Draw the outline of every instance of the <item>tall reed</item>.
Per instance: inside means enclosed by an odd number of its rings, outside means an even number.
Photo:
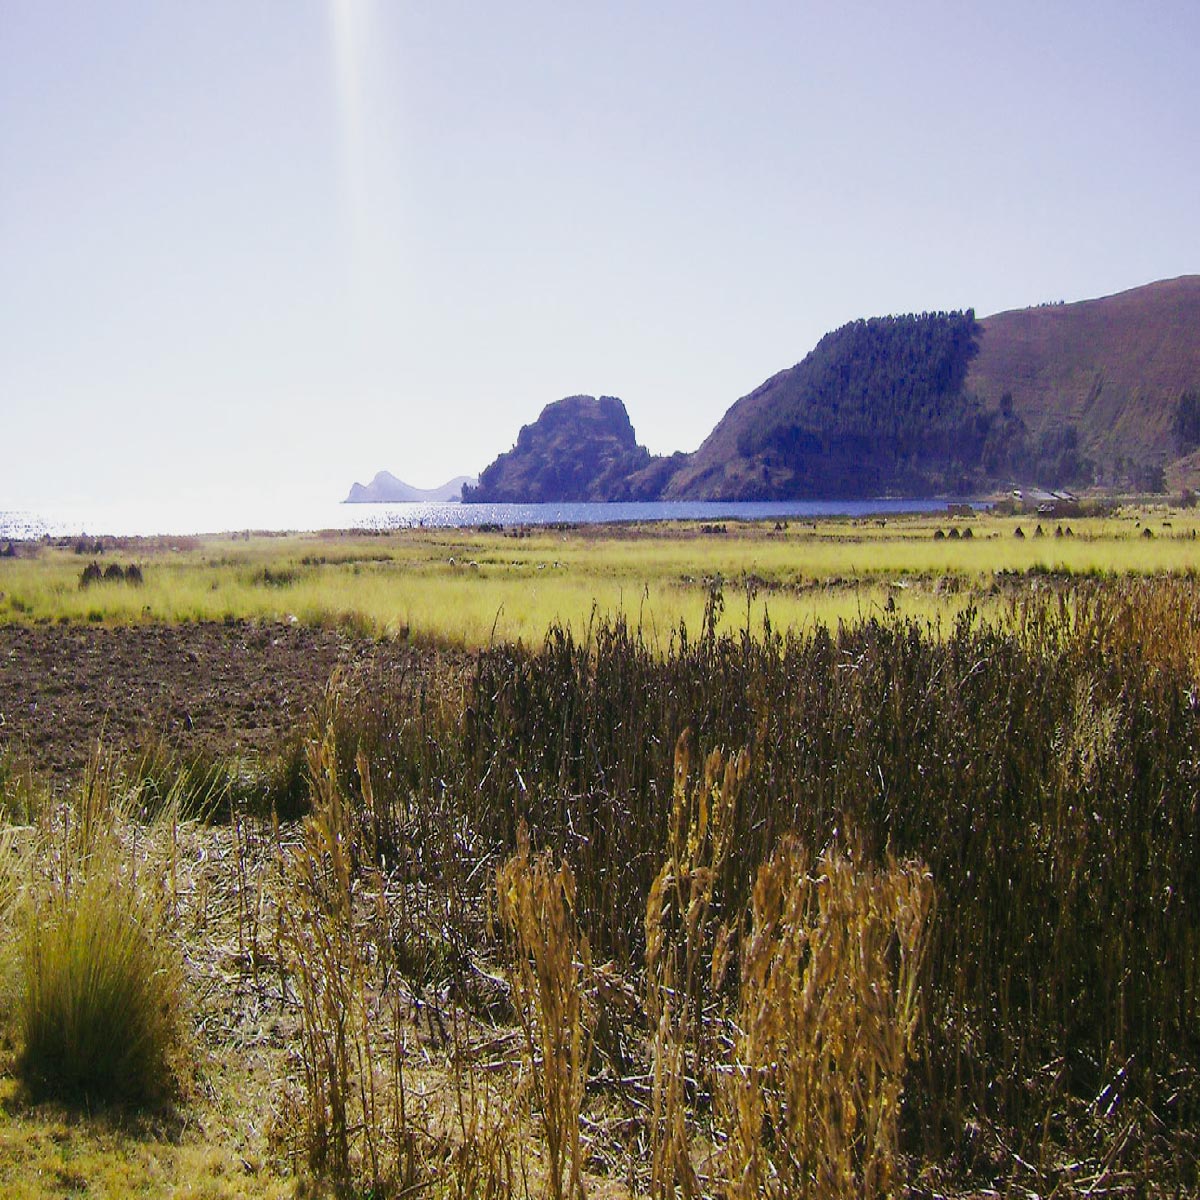
[[[301,1059],[303,1070],[302,1141],[309,1168],[343,1186],[365,1179],[375,1194],[415,1182],[413,1140],[407,1136],[403,1060],[400,1050],[398,998],[393,991],[391,1010],[372,988],[372,939],[366,938],[356,896],[374,891],[377,906],[385,903],[379,881],[364,875],[358,822],[339,786],[334,738],[328,729],[309,743],[309,769],[313,790],[311,815],[303,823],[299,844],[283,848],[284,902],[279,906],[279,954],[295,985],[301,1012]],[[390,1029],[396,1037],[390,1054],[385,1036]]]
[[[922,1067],[907,1082],[909,1151],[988,1173],[998,1160],[1051,1171],[1056,1161],[1104,1160],[1122,1132],[1092,1101],[1103,1092],[1144,1107],[1161,1146],[1183,1146],[1200,1120],[1200,931],[1200,652],[1200,585],[1194,580],[1096,580],[1043,587],[996,620],[968,611],[943,630],[894,617],[795,634],[723,634],[714,620],[654,645],[624,622],[596,623],[585,642],[555,630],[538,651],[503,645],[482,654],[459,700],[364,695],[338,718],[341,739],[367,730],[376,806],[406,813],[417,796],[436,818],[394,836],[467,881],[481,857],[511,854],[523,819],[534,844],[572,862],[577,916],[595,955],[634,973],[646,964],[646,902],[663,861],[674,805],[676,741],[687,727],[701,756],[718,747],[746,748],[747,765],[716,885],[729,913],[746,911],[756,871],[789,832],[816,848],[851,828],[861,844],[859,864],[883,868],[888,855],[925,861],[937,883],[939,911],[925,960],[925,1015],[917,1034]],[[1181,1152],[1170,1156],[1183,1185],[1196,1181]],[[359,784],[347,773],[342,786],[357,797]]]

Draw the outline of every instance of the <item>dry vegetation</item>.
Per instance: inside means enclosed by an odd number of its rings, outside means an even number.
[[[1037,573],[936,624],[885,610],[831,626],[733,622],[711,577],[698,620],[664,629],[598,612],[579,632],[556,626],[534,647],[498,641],[469,660],[434,660],[420,680],[405,671],[341,678],[299,731],[300,818],[271,817],[271,786],[249,798],[220,773],[197,777],[165,753],[150,770],[99,760],[71,793],[52,792],[22,773],[2,774],[6,818],[0,836],[4,982],[0,992],[0,1189],[10,1195],[879,1196],[902,1194],[1175,1195],[1197,1188],[1200,1117],[1200,825],[1200,584],[1182,567],[1171,575]],[[100,1013],[66,1020],[51,997],[78,998],[77,978],[102,981]],[[296,810],[295,781],[287,774],[278,811]],[[768,530],[749,542],[761,558],[776,544]],[[650,540],[627,530],[630,560]]]

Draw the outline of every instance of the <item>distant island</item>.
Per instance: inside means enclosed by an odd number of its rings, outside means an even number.
[[[474,484],[476,479],[471,476],[458,476],[433,489],[421,489],[408,484],[386,471],[379,471],[368,485],[354,482],[344,503],[365,503],[456,502],[461,500],[464,486]]]
[[[516,443],[460,489],[465,503],[510,503],[687,500],[773,501],[980,495],[1023,488],[1147,491],[1200,487],[1200,276],[1183,276],[1096,300],[1038,305],[977,320],[973,310],[862,318],[825,335],[799,363],[777,373],[735,402],[696,451],[656,457],[640,444],[622,400],[611,396],[573,395],[544,406],[537,420],[520,428]],[[355,484],[350,500],[372,499],[381,474],[366,490]]]

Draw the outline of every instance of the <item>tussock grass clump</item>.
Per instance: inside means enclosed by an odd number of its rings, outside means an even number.
[[[21,937],[22,975],[17,1021],[23,1046],[19,1071],[35,1089],[74,1098],[109,1098],[142,1103],[159,1098],[170,1086],[172,1053],[178,1037],[178,978],[158,938],[146,923],[146,904],[121,886],[113,871],[93,865],[85,878],[73,888],[57,890],[49,900],[37,905]]]
[[[146,829],[139,827],[128,802],[112,793],[99,772],[93,772],[76,803],[44,815],[27,860],[31,866],[15,917],[17,952],[15,1023],[20,1050],[17,1070],[34,1092],[80,1101],[112,1100],[141,1105],[160,1100],[179,1083],[185,1048],[182,961],[167,929],[168,905],[162,881],[175,815],[169,808]]]

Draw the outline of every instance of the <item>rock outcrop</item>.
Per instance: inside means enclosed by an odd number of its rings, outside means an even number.
[[[535,423],[521,428],[516,445],[481,472],[477,486],[464,488],[463,498],[465,502],[526,503],[606,501],[637,498],[631,479],[651,466],[654,460],[646,448],[639,445],[623,403],[615,397],[570,396],[546,406]]]

